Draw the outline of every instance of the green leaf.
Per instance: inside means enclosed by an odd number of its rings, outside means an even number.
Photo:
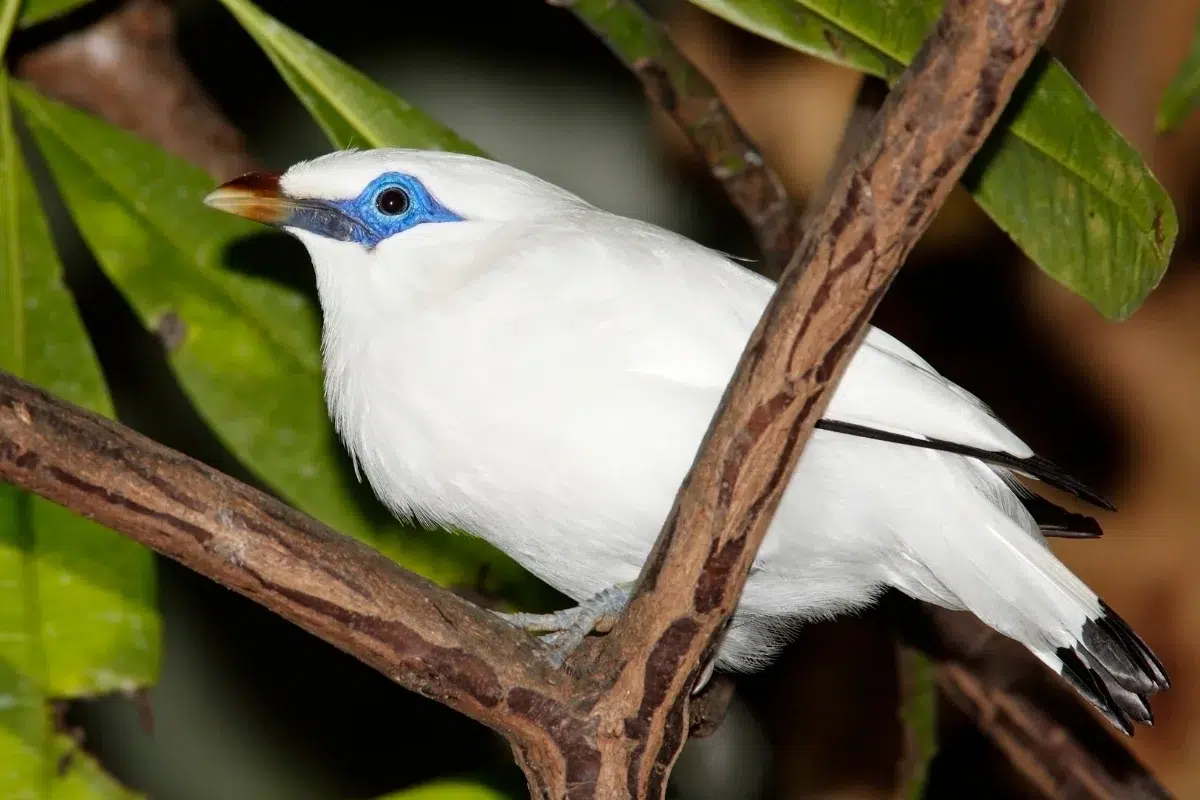
[[[1177,215],[1167,194],[1134,149],[1105,120],[1063,66],[1043,53],[1030,69],[1001,122],[963,181],[980,205],[1041,269],[1091,302],[1100,312],[1113,319],[1127,318],[1158,283],[1166,269],[1178,229]],[[942,0],[875,0],[850,4],[841,0],[691,0],[696,5],[775,42],[893,81],[912,59],[942,8]]]
[[[154,563],[151,553],[130,540],[43,499],[0,485],[0,797],[33,796],[38,787],[66,785],[67,777],[55,777],[63,753],[50,725],[48,700],[131,690],[152,683],[159,671],[160,621],[157,614]],[[76,404],[110,416],[113,410],[100,369],[62,274],[50,233],[16,142],[11,117],[7,77],[0,75],[0,314],[0,367]],[[118,796],[77,792],[71,796]]]
[[[436,780],[421,785],[382,796],[377,800],[510,800],[511,796],[507,794],[479,783],[459,780]]]
[[[144,796],[120,785],[89,755],[67,736],[50,732],[48,717],[40,703],[28,707],[30,720],[39,719],[31,728],[16,730],[5,720],[0,727],[0,796],[10,800],[136,800]]]
[[[76,222],[107,275],[130,302],[146,326],[166,340],[172,368],[197,409],[230,451],[290,502],[338,530],[364,540],[410,568],[443,585],[475,585],[487,564],[489,586],[500,592],[529,584],[519,567],[479,539],[428,532],[398,524],[353,481],[324,406],[318,309],[302,291],[238,269],[236,264],[258,268],[258,261],[232,249],[264,229],[244,220],[206,208],[201,201],[213,182],[201,171],[124,132],[18,85],[15,94]],[[296,270],[310,270],[303,255],[293,257]]]
[[[67,13],[92,1],[90,0],[26,0],[22,5],[19,25],[24,27],[44,22]]]
[[[8,43],[16,24],[22,0],[0,0],[0,56],[4,55]]]
[[[1156,127],[1159,132],[1165,132],[1179,125],[1200,103],[1200,17],[1198,17],[1188,55],[1163,95],[1156,117]]]
[[[247,0],[220,0],[258,43],[297,96],[337,148],[359,147],[366,148],[397,147],[453,151],[482,155],[481,150],[432,118],[411,106],[361,73],[263,12]]]

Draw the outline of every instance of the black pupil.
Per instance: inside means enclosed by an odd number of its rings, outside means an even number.
[[[383,213],[389,215],[395,215],[402,214],[409,206],[409,199],[407,194],[403,190],[396,188],[389,188],[381,193],[377,199],[377,207]]]

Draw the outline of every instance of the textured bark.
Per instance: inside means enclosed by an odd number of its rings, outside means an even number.
[[[614,797],[621,786],[640,796],[659,797],[686,735],[688,691],[705,659],[714,652],[796,461],[891,279],[997,120],[1017,82],[1052,27],[1062,3],[1029,1],[950,0],[931,34],[864,134],[862,147],[838,177],[827,204],[806,233],[748,345],[661,534],[646,563],[630,608],[603,642],[591,672],[611,675],[612,687],[596,704],[602,731],[617,733],[599,741],[603,752],[597,795]]]
[[[506,734],[520,752],[532,754],[531,768],[554,764],[556,709],[566,707],[571,685],[556,680],[537,642],[494,615],[404,569],[376,551],[331,529],[261,492],[112,421],[51,396],[0,371],[0,479],[36,493],[115,530],[248,597],[361,660],[410,689],[452,707]],[[544,698],[544,704],[530,703],[530,697]]]

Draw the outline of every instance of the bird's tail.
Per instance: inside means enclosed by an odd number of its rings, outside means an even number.
[[[922,576],[910,572],[908,594],[953,607],[965,607],[993,628],[1025,645],[1028,649],[1073,686],[1123,732],[1131,734],[1133,721],[1149,725],[1154,720],[1146,698],[1169,687],[1169,680],[1159,659],[1130,627],[1049,550],[1032,520],[1001,504],[990,504],[986,512],[976,505],[971,509],[979,527],[971,531],[947,531],[909,544],[917,561],[930,570]]]
[[[1148,725],[1153,725],[1153,716],[1148,703],[1149,695],[1167,689],[1170,684],[1162,664],[1141,638],[1105,603],[1097,598],[1098,612],[1090,614],[1074,637],[1074,643],[1050,649],[1032,650],[1038,657],[1060,675],[1117,727],[1128,735],[1132,733],[1132,721]]]

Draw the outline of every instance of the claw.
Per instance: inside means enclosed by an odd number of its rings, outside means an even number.
[[[550,659],[559,667],[589,633],[599,628],[610,628],[627,605],[632,589],[632,584],[619,584],[603,591],[574,607],[547,614],[514,613],[510,614],[496,613],[511,624],[528,632],[542,634],[539,639],[550,648]]]
[[[566,660],[577,644],[572,642],[566,631],[559,631],[539,637],[541,642],[549,649],[548,657],[556,667],[562,667]]]
[[[711,679],[714,672],[716,662],[716,658],[712,657],[705,665],[691,692],[692,696],[698,695],[705,687]]]

